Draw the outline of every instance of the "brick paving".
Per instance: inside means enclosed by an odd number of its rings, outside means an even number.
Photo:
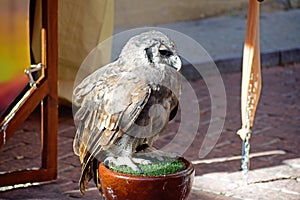
[[[300,199],[300,150],[299,146],[300,138],[300,104],[299,100],[300,94],[300,64],[293,64],[288,66],[263,69],[263,86],[261,100],[258,108],[254,130],[251,142],[251,153],[263,154],[272,151],[276,153],[269,155],[259,155],[251,159],[251,169],[248,181],[252,184],[246,185],[242,184],[242,179],[240,171],[240,159],[216,162],[195,164],[196,175],[195,182],[189,200],[204,199],[215,199],[219,200],[234,199],[270,199],[276,195],[279,199]],[[0,193],[0,199],[101,199],[93,183],[90,183],[90,188],[83,198],[79,192],[77,183],[80,175],[80,166],[78,158],[72,152],[72,142],[75,131],[71,109],[62,105],[59,109],[58,154],[58,180],[31,187],[14,189]],[[241,141],[235,131],[240,128],[240,112],[239,108],[241,72],[221,75],[225,85],[227,100],[227,112],[222,133],[217,143],[205,158],[200,159],[198,155],[205,134],[208,128],[211,112],[210,98],[204,80],[198,80],[190,82],[196,94],[200,109],[200,126],[194,139],[184,155],[188,159],[195,162],[204,160],[213,161],[212,159],[239,156],[241,152]],[[37,110],[14,135],[0,151],[0,171],[7,171],[35,167],[39,167],[40,160],[39,155],[40,140],[39,135],[39,114]],[[176,134],[180,122],[189,126],[189,120],[181,122],[179,114],[170,124],[166,132],[156,143],[156,147],[162,147],[170,142]],[[184,138],[190,138],[195,136],[189,133],[185,133]]]

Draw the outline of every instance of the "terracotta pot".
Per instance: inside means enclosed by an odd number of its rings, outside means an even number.
[[[163,176],[137,176],[119,173],[109,170],[102,162],[99,166],[100,179],[104,195],[108,200],[165,200],[180,200],[187,199],[191,189],[195,173],[194,168],[190,162],[183,158],[178,158],[185,163],[185,169],[177,173]]]

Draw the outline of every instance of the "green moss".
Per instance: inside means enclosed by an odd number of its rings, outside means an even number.
[[[137,172],[135,171],[131,168],[127,166],[123,165],[119,165],[119,166],[109,162],[108,166],[110,169],[116,172],[121,173],[133,175],[146,176],[156,176],[172,174],[180,171],[184,169],[185,165],[182,161],[173,159],[168,159],[170,160],[160,162],[158,161],[154,162],[150,164],[137,164],[137,165],[141,170],[141,172]]]

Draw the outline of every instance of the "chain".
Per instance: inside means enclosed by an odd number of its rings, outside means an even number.
[[[246,138],[242,143],[242,155],[241,166],[243,175],[246,175],[248,173],[250,166],[250,156],[249,158],[250,150],[250,142],[251,134],[248,134]]]
[[[253,103],[252,95],[253,89],[253,85],[251,84],[249,84],[249,91],[248,89],[249,94],[247,104],[248,104],[247,108],[246,123],[246,129],[250,130],[249,131],[249,132],[244,140],[243,139],[242,146],[242,158],[241,163],[242,173],[245,179],[246,178],[247,180],[247,175],[249,171],[250,165],[250,156],[249,158],[250,152],[250,144],[251,132],[250,121],[253,108],[252,101]],[[253,81],[253,74],[251,74],[251,78]]]

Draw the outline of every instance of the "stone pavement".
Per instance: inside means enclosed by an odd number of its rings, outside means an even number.
[[[299,48],[300,44],[299,37],[299,10],[293,10],[288,12],[280,12],[267,16],[263,19],[272,21],[263,26],[268,33],[262,34],[262,52],[270,57],[261,57],[273,67],[263,69],[263,83],[262,94],[256,117],[253,135],[251,141],[251,169],[248,179],[248,185],[243,184],[240,169],[241,140],[236,134],[236,130],[240,128],[240,84],[241,80],[240,65],[243,31],[240,27],[246,20],[236,20],[229,18],[221,23],[224,18],[211,19],[188,23],[181,30],[189,31],[195,35],[201,34],[202,44],[217,62],[219,69],[223,72],[232,72],[221,75],[225,88],[226,96],[222,101],[227,101],[225,123],[220,136],[207,134],[210,124],[218,123],[218,119],[212,119],[212,111],[219,108],[211,103],[211,94],[209,88],[217,89],[219,86],[212,83],[208,84],[202,79],[198,79],[184,83],[184,86],[192,86],[194,93],[187,93],[184,97],[199,106],[199,127],[195,133],[191,131],[181,132],[181,127],[188,128],[194,126],[195,119],[192,114],[197,111],[196,107],[188,106],[188,111],[191,115],[184,116],[184,112],[179,112],[166,131],[155,144],[159,148],[165,147],[177,137],[178,147],[183,147],[188,144],[183,156],[194,162],[196,173],[195,182],[189,200],[206,199],[275,199],[300,199],[299,176],[300,134],[300,86],[300,64],[290,64],[284,67],[275,65],[287,64],[300,59]],[[80,166],[78,158],[73,154],[72,145],[75,129],[70,108],[61,106],[59,110],[58,155],[58,179],[52,182],[0,192],[0,199],[101,199],[93,183],[90,183],[90,188],[84,197],[80,195],[77,184],[80,174]],[[40,129],[38,109],[15,134],[0,151],[0,171],[6,171],[36,167],[40,166],[39,150],[40,144],[39,129]],[[198,157],[206,137],[211,141],[212,150],[203,158]],[[218,46],[220,43],[210,38],[214,33],[220,41],[231,41],[231,45]],[[263,44],[267,44],[272,48],[265,52]],[[229,26],[235,27],[233,32],[223,32],[230,29]],[[229,40],[235,36],[241,39]],[[207,29],[196,24],[206,25]],[[228,70],[228,66],[234,66]]]
[[[251,151],[253,155],[251,162],[251,169],[248,181],[250,185],[243,185],[240,169],[240,161],[238,157],[241,152],[241,142],[236,132],[240,125],[239,103],[240,83],[240,73],[234,73],[222,75],[227,95],[227,113],[222,133],[212,151],[204,158],[200,159],[198,153],[202,143],[208,127],[207,119],[211,116],[211,106],[208,92],[204,80],[189,82],[197,94],[200,110],[201,119],[199,128],[195,138],[191,133],[184,133],[186,138],[192,137],[193,141],[184,154],[186,158],[194,162],[196,173],[195,182],[189,200],[204,199],[273,199],[274,195],[278,199],[300,199],[300,157],[300,150],[299,146],[300,138],[299,116],[300,110],[299,100],[300,90],[300,64],[284,67],[274,67],[263,70],[263,87],[261,100],[257,113],[256,122],[251,142]],[[73,123],[71,110],[66,107],[60,107],[58,149],[58,179],[52,182],[26,188],[15,189],[0,193],[0,199],[74,199],[78,198],[89,199],[101,199],[94,185],[90,182],[90,188],[84,197],[80,195],[77,184],[80,173],[80,165],[78,159],[72,152],[72,141],[75,131]],[[39,113],[35,112],[6,145],[1,150],[0,155],[1,159],[0,164],[1,171],[38,166],[39,160],[37,156],[39,152],[38,146],[40,143],[38,135],[39,122],[38,121]],[[158,148],[168,144],[176,135],[180,123],[187,124],[194,119],[180,122],[180,116],[177,116],[171,123],[166,133],[160,137],[156,144]]]
[[[295,199],[295,200],[300,198],[300,158],[296,158],[294,159],[289,159],[284,161],[279,165],[266,168],[258,169],[253,170],[249,172],[247,182],[243,180],[240,172],[234,172],[230,173],[226,172],[219,172],[207,174],[202,175],[195,178],[195,182],[193,186],[194,190],[204,191],[208,191],[217,194],[232,197],[238,199],[272,199],[276,196],[276,199]]]

